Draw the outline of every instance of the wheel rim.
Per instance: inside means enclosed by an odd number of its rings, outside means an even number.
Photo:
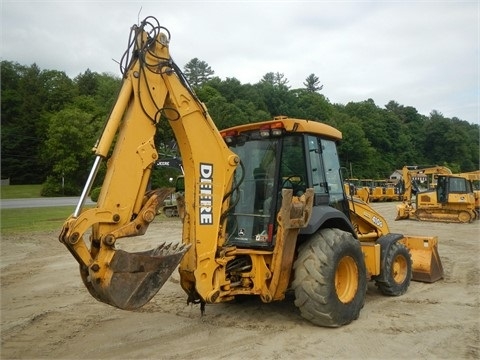
[[[404,282],[407,276],[408,270],[408,265],[407,261],[405,257],[400,255],[397,255],[394,260],[392,266],[392,277],[395,282],[395,283],[400,284]]]
[[[342,303],[347,303],[353,300],[357,292],[358,288],[358,270],[357,265],[353,258],[349,256],[346,256],[341,259],[338,264],[335,275],[335,287],[338,298]]]

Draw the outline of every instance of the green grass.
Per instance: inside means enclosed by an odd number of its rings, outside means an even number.
[[[74,211],[74,206],[63,206],[59,207],[24,208],[16,209],[0,209],[0,232],[2,236],[31,232],[56,230],[60,231],[65,221]],[[1,199],[28,198],[35,198],[40,197],[41,185],[10,185],[6,186],[0,186],[1,194]],[[157,216],[158,221],[164,220],[164,216]]]
[[[48,231],[57,230],[59,234],[63,225],[69,216],[73,214],[74,210],[74,206],[63,206],[59,207],[26,208],[12,209],[0,209],[0,232],[2,236],[5,236],[32,232]],[[163,215],[160,215],[156,217],[155,221],[171,221],[177,219],[179,222],[178,218],[168,218]]]
[[[0,186],[0,198],[3,199],[28,198],[36,198],[41,197],[41,189],[42,185],[7,185],[5,186]]]
[[[1,221],[0,228],[2,236],[28,232],[47,231],[58,229],[59,234],[66,219],[73,213],[74,209],[72,206],[64,206],[60,207],[27,208],[15,209],[1,209],[0,212]]]

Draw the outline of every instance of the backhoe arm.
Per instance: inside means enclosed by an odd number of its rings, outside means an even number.
[[[81,276],[90,293],[98,300],[120,308],[129,309],[140,307],[150,300],[177,266],[186,251],[197,251],[197,257],[201,259],[214,257],[218,239],[224,236],[220,217],[227,208],[229,199],[226,195],[231,189],[234,170],[238,163],[238,157],[228,149],[203,105],[198,100],[170,56],[168,31],[157,24],[153,18],[147,18],[138,26],[133,26],[131,39],[132,57],[127,67],[121,90],[101,136],[94,148],[95,161],[76,210],[65,222],[59,238],[79,263]],[[135,253],[117,249],[115,245],[118,239],[144,234],[168,194],[157,191],[147,191],[150,175],[158,155],[154,141],[157,125],[164,119],[170,123],[178,143],[184,167],[186,192],[185,205],[186,217],[184,222],[183,245],[160,245],[156,249]],[[107,160],[107,170],[96,208],[83,209],[83,203],[91,188],[98,170],[103,160]],[[196,226],[202,229],[200,237],[196,232]],[[84,239],[89,229],[90,233],[88,242]],[[197,266],[196,262],[189,267],[194,271]],[[196,241],[196,247],[189,246]]]
[[[411,202],[412,193],[413,187],[413,177],[420,175],[428,175],[449,174],[453,174],[449,168],[442,166],[422,166],[416,167],[404,166],[402,170],[402,175],[404,183],[405,189],[403,196],[403,202]]]
[[[449,174],[453,174],[449,168],[442,166],[404,166],[402,170],[402,179],[404,186],[404,190],[402,196],[402,204],[397,205],[397,215],[395,220],[407,219],[415,213],[415,208],[412,204],[412,196],[416,191],[413,190],[414,182],[413,177],[420,175],[430,175]]]

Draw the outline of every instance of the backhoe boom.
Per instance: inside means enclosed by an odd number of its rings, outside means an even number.
[[[134,39],[131,60],[127,68],[120,93],[100,138],[94,148],[96,160],[83,194],[88,194],[101,161],[107,160],[107,170],[96,208],[82,210],[82,200],[75,212],[64,224],[60,238],[79,263],[83,281],[95,298],[121,308],[132,308],[141,306],[152,297],[178,264],[183,255],[188,249],[197,253],[198,262],[213,258],[217,249],[217,242],[210,240],[224,237],[220,217],[228,206],[229,199],[223,196],[230,190],[234,171],[239,162],[238,157],[229,150],[204,107],[184,80],[183,76],[169,54],[169,38],[160,26],[150,24],[151,18],[147,18],[140,26],[132,29]],[[172,126],[182,156],[187,192],[185,200],[186,213],[191,215],[184,221],[183,246],[161,247],[155,251],[132,254],[116,250],[115,245],[117,239],[144,234],[148,226],[154,219],[167,194],[158,191],[146,192],[151,172],[159,156],[154,141],[157,125],[164,119]],[[114,294],[119,287],[131,288],[130,293],[117,298]],[[84,236],[91,229],[90,242],[85,241]],[[201,236],[196,232],[197,226],[202,227]],[[190,264],[191,271],[196,270],[197,264]],[[133,264],[122,268],[119,264]],[[151,281],[160,277],[164,281]]]

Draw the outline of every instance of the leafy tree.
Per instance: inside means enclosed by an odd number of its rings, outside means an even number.
[[[377,148],[383,152],[386,153],[390,151],[392,146],[392,138],[387,129],[387,124],[383,110],[378,108],[372,99],[368,99],[368,100],[356,103],[352,102],[348,103],[345,107],[345,109],[350,116],[358,118],[361,122],[366,135],[373,147]]]
[[[446,162],[450,163],[452,167],[457,167],[465,171],[471,171],[477,169],[479,164],[478,149],[478,125],[476,132],[472,132],[471,126],[466,126],[461,120],[445,118],[439,111],[432,111],[429,120],[425,122],[424,134],[425,133],[424,151],[428,156],[428,160],[434,164],[442,164]],[[477,148],[476,152],[471,151],[472,148]]]
[[[401,122],[405,124],[414,123],[423,123],[423,116],[418,113],[416,109],[410,106],[403,106],[392,100],[386,105],[385,104],[385,109],[389,112],[393,113]]]
[[[210,99],[206,104],[209,110],[210,115],[216,124],[217,128],[222,129],[237,125],[243,124],[249,121],[239,108],[234,104],[226,101],[226,99],[222,96],[217,96]]]
[[[468,146],[468,150],[469,156],[467,157],[471,160],[462,164],[461,170],[465,172],[471,171],[478,170],[480,166],[480,129],[479,125],[472,125],[465,121],[460,121],[461,125],[465,130],[467,134],[465,141]]]
[[[285,77],[283,73],[275,72],[267,72],[260,81],[261,84],[267,84],[271,86],[279,88],[284,90],[288,90],[289,87],[287,85],[289,81]]]
[[[290,107],[289,116],[304,119],[319,121],[324,122],[331,125],[336,126],[335,120],[332,115],[333,113],[333,108],[327,99],[323,95],[303,89],[289,91],[292,96],[290,98],[291,103]]]
[[[199,87],[211,78],[214,74],[214,72],[208,64],[204,61],[202,61],[197,58],[194,58],[188,62],[184,67],[184,72],[186,77],[188,81],[194,88]]]
[[[372,159],[375,155],[375,151],[366,137],[359,120],[357,119],[353,119],[344,114],[338,114],[339,128],[343,135],[343,138],[338,148],[340,160],[343,166],[353,170],[351,176],[361,178],[370,177],[374,177],[375,173]]]
[[[63,72],[52,70],[44,70],[41,74],[44,89],[45,89],[46,103],[45,110],[50,111],[58,111],[70,103],[77,94],[77,89],[73,81]]]
[[[221,95],[227,102],[234,103],[240,101],[247,106],[248,111],[247,117],[249,117],[249,122],[257,120],[265,120],[271,118],[267,111],[267,108],[258,89],[258,87],[250,84],[241,84],[239,80],[235,78],[228,78],[222,81],[219,77],[214,77],[202,86],[202,88],[196,92],[202,101],[207,102],[209,101],[207,99],[214,95]],[[210,92],[210,96],[205,93],[205,88]],[[251,110],[253,106],[256,110],[254,114]],[[210,109],[211,104],[209,106]]]
[[[305,80],[305,82],[303,82],[303,86],[304,84],[306,90],[310,92],[317,92],[323,89],[323,85],[320,85],[320,81],[318,77],[313,73],[312,72]]]
[[[1,66],[1,95],[2,99],[1,104],[1,142],[2,178],[10,178],[22,172],[22,158],[18,155],[22,154],[21,148],[22,144],[19,140],[22,135],[22,127],[15,119],[19,119],[21,106],[23,100],[19,85],[21,76],[19,72],[25,68],[11,62],[2,61]]]
[[[27,67],[12,63],[2,62],[2,105],[2,112],[1,116],[2,126],[2,151],[1,155],[2,161],[2,177],[10,178],[12,184],[35,184],[41,182],[46,170],[38,157],[39,147],[45,139],[45,134],[41,131],[44,127],[42,122],[44,109],[47,105],[46,100],[46,92],[42,81],[40,68],[35,64]]]
[[[435,110],[429,116],[421,115],[414,107],[401,105],[392,100],[382,109],[371,100],[332,105],[327,98],[318,92],[322,88],[313,72],[304,82],[305,88],[291,90],[283,73],[268,72],[255,84],[243,84],[236,78],[221,79],[215,76],[208,64],[195,58],[184,68],[201,101],[205,103],[219,129],[245,123],[270,119],[275,116],[284,115],[327,123],[341,130],[344,135],[339,150],[342,163],[358,177],[382,178],[405,165],[426,164],[443,164],[455,171],[470,171],[478,169],[480,152],[479,126],[454,118],[450,119]],[[10,177],[13,184],[44,183],[44,194],[80,194],[93,158],[90,150],[115,102],[122,81],[114,76],[92,72],[88,69],[71,80],[62,71],[42,70],[35,64],[27,66],[12,62],[1,61],[1,143],[2,177]],[[161,121],[154,141],[159,148],[173,139],[173,133],[167,121]],[[160,170],[152,173],[152,185],[162,184],[171,185],[167,179],[173,175]]]
[[[58,195],[77,195],[81,190],[87,178],[91,165],[93,159],[91,149],[98,131],[99,123],[93,121],[92,114],[75,107],[63,109],[55,114],[51,115],[49,119],[48,138],[44,146],[42,154],[45,160],[51,167],[50,175],[44,185],[42,192],[43,195],[53,196]]]
[[[112,76],[104,73],[102,74],[97,74],[96,78],[97,80],[97,85],[95,93],[93,95],[98,108],[102,110],[100,116],[106,117],[114,105],[122,84],[120,77]]]
[[[196,94],[202,102],[206,103],[207,102],[213,98],[220,96],[223,96],[219,90],[214,86],[212,86],[212,82],[210,81],[204,85],[196,90]]]
[[[260,81],[261,84],[264,84],[272,86],[272,87],[275,86],[275,76],[274,72],[269,72],[265,74]]]
[[[98,73],[93,72],[88,68],[83,74],[79,74],[74,80],[77,86],[79,95],[93,95],[96,93],[98,86]]]
[[[424,164],[428,163],[423,152],[423,144],[425,139],[423,127],[426,117],[418,113],[416,109],[410,106],[403,106],[392,100],[385,106],[387,115],[399,122],[400,132],[396,141],[395,144],[397,144],[394,154],[397,160],[396,168],[399,169],[405,165],[418,164]]]
[[[291,104],[293,95],[289,93],[289,89],[286,83],[288,83],[283,74],[277,72],[277,73],[270,72],[265,74],[259,83],[255,84],[257,90],[265,106],[267,112],[272,116],[269,117],[284,115],[289,115],[291,109],[289,105]]]
[[[249,123],[268,120],[271,119],[270,115],[265,111],[256,107],[254,103],[250,101],[246,100],[238,99],[240,100],[235,100],[233,104],[241,111],[243,115],[242,118],[246,120],[240,124]]]

